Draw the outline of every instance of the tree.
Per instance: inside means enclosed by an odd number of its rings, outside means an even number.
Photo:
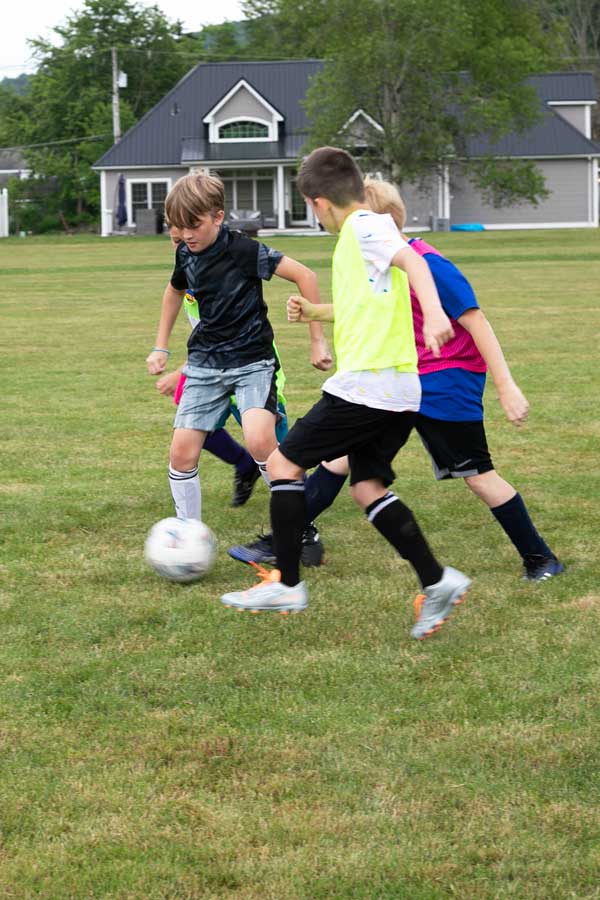
[[[353,145],[352,134],[345,126],[353,112],[361,108],[382,127],[370,129],[365,165],[381,169],[395,181],[423,182],[452,159],[497,206],[522,200],[534,202],[544,195],[543,179],[531,163],[499,161],[490,156],[473,158],[470,149],[474,138],[485,138],[492,143],[513,130],[524,130],[535,120],[537,103],[534,92],[523,83],[526,76],[547,67],[554,44],[553,30],[543,24],[535,3],[524,0],[367,0],[359,4],[352,0],[248,0],[244,8],[249,15],[270,18],[270,27],[265,31],[268,48],[271,35],[279,34],[281,53],[293,42],[306,48],[304,36],[314,53],[327,59],[322,73],[315,78],[306,102],[312,127],[310,146],[329,143]]]
[[[117,47],[120,68],[128,74],[128,88],[121,92],[121,122],[123,131],[160,99],[190,67],[189,44],[182,46],[180,25],[168,21],[156,7],[143,8],[127,0],[85,0],[82,8],[53,30],[60,40],[58,46],[41,39],[30,41],[40,66],[28,79],[27,91],[21,96],[0,91],[0,111],[5,111],[0,128],[0,140],[3,145],[25,145],[28,165],[33,171],[35,182],[19,184],[19,191],[39,194],[41,183],[47,188],[38,202],[57,224],[59,210],[70,221],[95,220],[99,205],[98,175],[91,170],[92,163],[112,144],[112,76],[111,47]]]

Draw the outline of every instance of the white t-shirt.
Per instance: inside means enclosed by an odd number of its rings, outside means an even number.
[[[324,383],[323,390],[346,401],[388,411],[419,411],[421,392],[419,376],[415,373],[398,372],[394,367],[380,370],[338,371]],[[369,280],[375,293],[385,293],[391,289],[391,275],[390,264],[397,252],[410,246],[401,236],[391,216],[360,209],[350,215],[350,219],[362,253]]]

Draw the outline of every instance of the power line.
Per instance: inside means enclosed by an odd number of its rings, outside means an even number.
[[[100,135],[86,136],[82,137],[37,143],[26,145],[20,145],[9,147],[0,147],[0,152],[6,152],[36,148],[41,147],[47,147],[72,143],[81,143],[87,141],[97,141],[112,136],[108,132]]]

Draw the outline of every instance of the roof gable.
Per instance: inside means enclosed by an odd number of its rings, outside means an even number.
[[[303,103],[312,77],[322,69],[322,63],[317,60],[262,62],[201,63],[193,69],[111,148],[95,164],[95,168],[124,168],[132,166],[182,166],[182,147],[184,140],[203,139],[205,131],[205,119],[243,80],[284,122],[286,135],[308,134],[308,124]]]
[[[209,124],[213,122],[220,111],[233,99],[235,95],[243,91],[247,91],[264,109],[266,114],[273,117],[277,121],[283,121],[284,117],[244,78],[241,78],[223,97],[209,112],[203,119],[204,123]]]

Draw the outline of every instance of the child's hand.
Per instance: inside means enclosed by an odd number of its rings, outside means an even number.
[[[173,396],[180,378],[180,373],[176,371],[164,375],[156,382],[155,387],[163,396]]]
[[[313,308],[313,304],[302,296],[296,295],[291,295],[287,302],[287,314],[289,322],[309,323],[314,320],[311,314]]]
[[[529,403],[518,387],[514,382],[510,382],[498,389],[499,400],[508,420],[513,424],[518,427],[524,424],[527,419],[529,407]]]
[[[320,371],[328,371],[333,366],[333,361],[331,353],[325,338],[322,337],[311,342],[311,364]]]
[[[149,355],[146,360],[149,375],[155,375],[161,374],[166,369],[168,358],[168,353],[161,350],[153,350]]]
[[[423,323],[423,335],[425,346],[432,352],[435,357],[441,357],[440,348],[454,336],[454,332],[450,321],[441,308],[439,310],[428,314]]]

